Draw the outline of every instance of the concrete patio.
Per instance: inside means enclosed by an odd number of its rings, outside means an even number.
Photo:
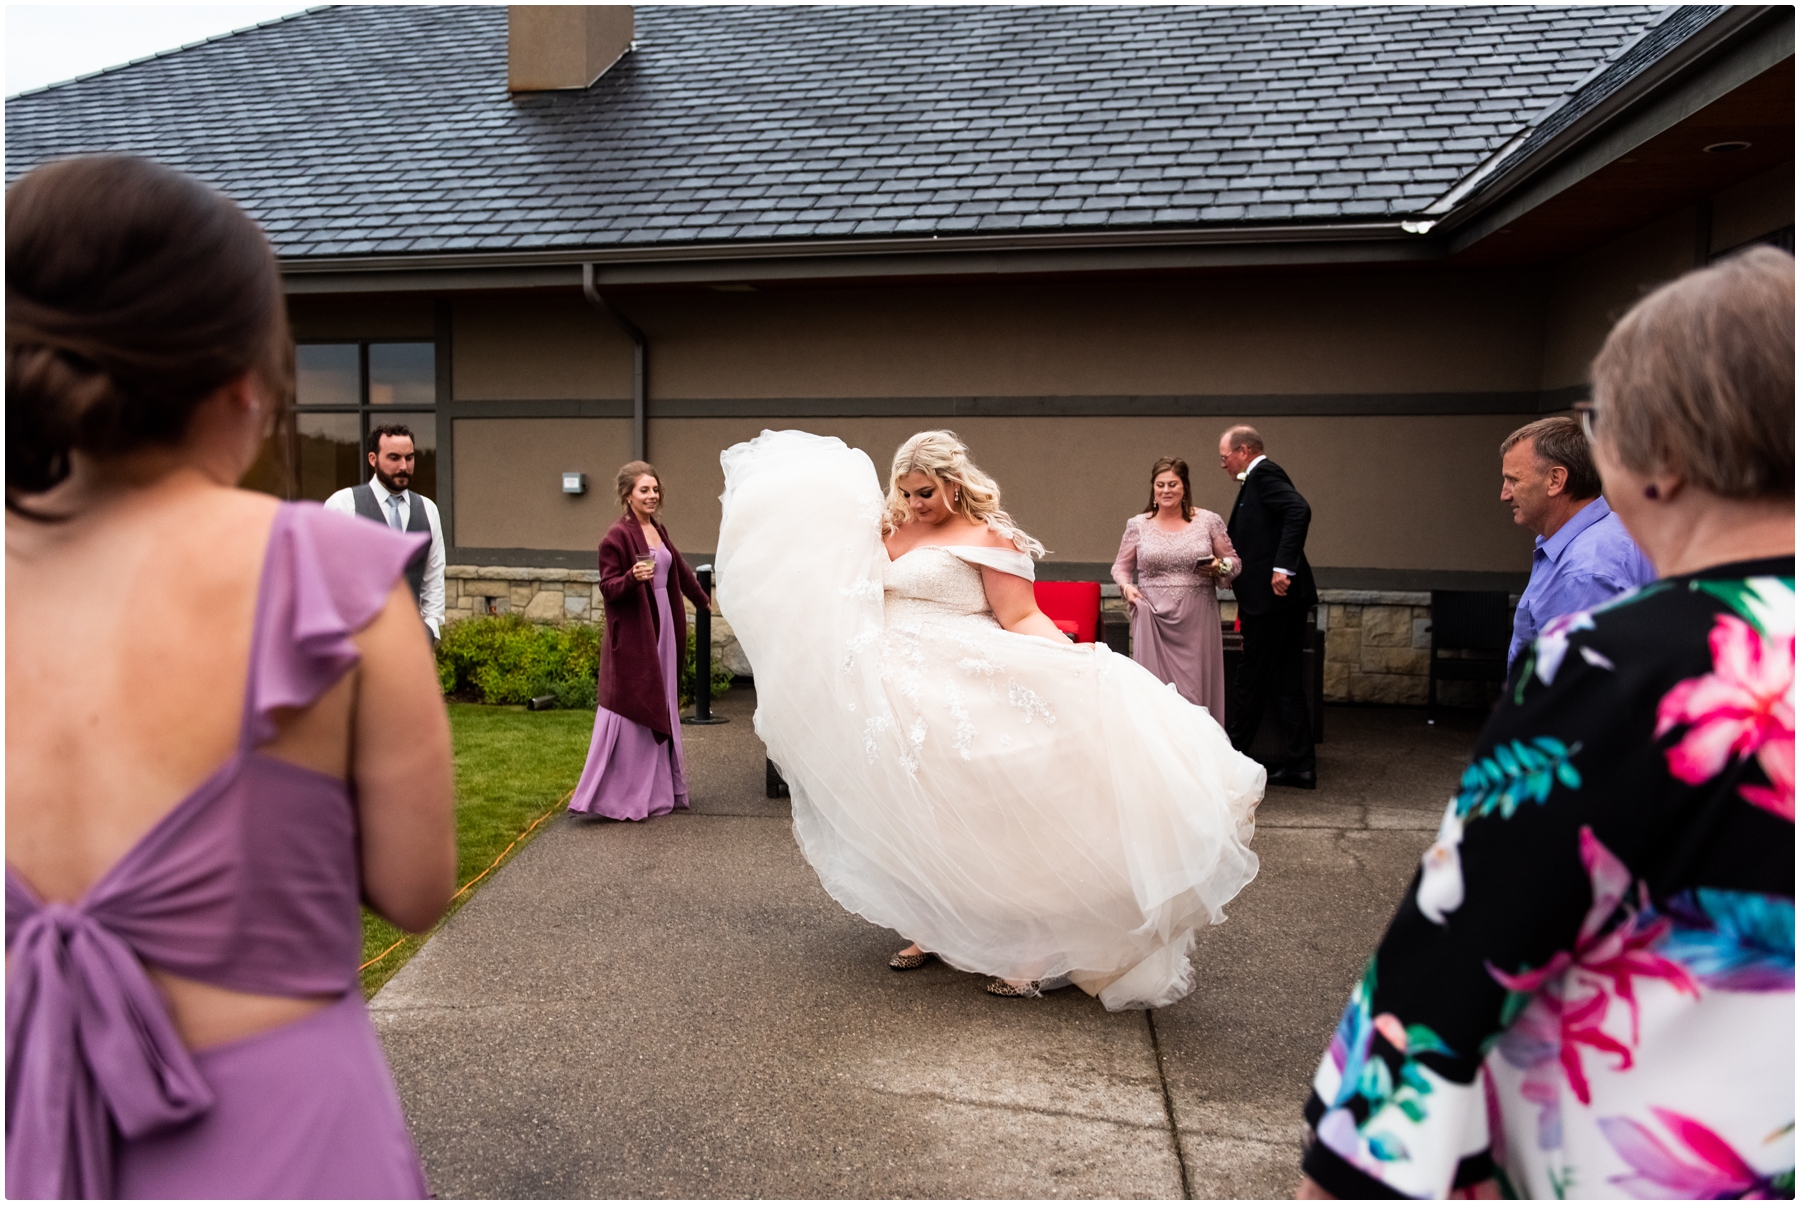
[[[980,978],[937,965],[899,976],[884,965],[900,939],[842,911],[821,889],[793,843],[786,801],[763,798],[763,752],[751,728],[754,692],[740,687],[716,706],[732,723],[685,731],[695,810],[634,825],[561,818],[493,879],[371,1003],[434,1191],[444,1197],[1273,1197],[1292,1195],[1307,1083],[1348,992],[1433,831],[1477,729],[1475,716],[1427,728],[1420,710],[1330,708],[1316,794],[1275,789],[1259,814],[1260,875],[1198,945],[1198,989],[1168,1010],[1111,1014],[1072,988],[1032,1002],[992,999]]]

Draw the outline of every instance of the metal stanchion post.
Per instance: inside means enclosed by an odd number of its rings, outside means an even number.
[[[729,722],[727,717],[719,717],[711,715],[711,616],[709,607],[696,607],[695,626],[696,659],[695,690],[695,711],[693,715],[681,718],[683,725],[711,725]],[[704,592],[710,598],[713,592],[712,575],[714,566],[707,564],[696,568],[696,575]]]

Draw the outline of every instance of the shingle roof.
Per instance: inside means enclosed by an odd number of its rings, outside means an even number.
[[[1722,13],[1724,5],[1690,5],[1664,10],[1607,62],[1575,85],[1565,98],[1539,117],[1519,145],[1494,166],[1492,175],[1496,178],[1529,157],[1592,110],[1604,102],[1640,72]]]
[[[587,91],[508,97],[503,7],[352,6],[321,9],[6,101],[8,179],[47,159],[98,150],[143,153],[206,178],[245,204],[285,257],[605,247],[675,243],[1384,219],[1419,212],[1649,27],[1659,10],[1645,7],[638,7],[637,47]]]

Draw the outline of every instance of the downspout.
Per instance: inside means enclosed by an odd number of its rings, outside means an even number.
[[[634,344],[632,443],[632,459],[646,460],[647,399],[646,378],[647,341],[641,330],[606,301],[597,288],[595,264],[588,262],[583,264],[583,291],[589,303],[607,315],[624,331]]]

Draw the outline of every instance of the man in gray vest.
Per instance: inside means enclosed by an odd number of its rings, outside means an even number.
[[[324,504],[326,508],[383,523],[397,530],[431,534],[429,546],[413,556],[404,573],[434,642],[440,637],[444,614],[445,551],[440,518],[434,501],[408,489],[414,472],[416,456],[412,434],[405,425],[383,424],[370,429],[367,445],[367,461],[374,474],[369,482],[335,492]]]

